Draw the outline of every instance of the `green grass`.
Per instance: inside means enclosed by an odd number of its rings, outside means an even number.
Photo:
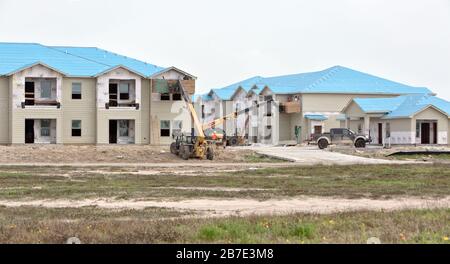
[[[99,168],[85,168],[78,170],[68,167],[55,169],[51,167],[30,167],[16,168],[0,167],[0,199],[49,199],[53,198],[70,199],[79,199],[103,197],[158,199],[167,198],[199,198],[204,197],[247,198],[264,199],[304,195],[317,196],[337,196],[351,198],[368,197],[375,198],[395,196],[429,196],[442,197],[450,195],[450,164],[441,164],[439,165],[370,165],[295,167],[271,168],[230,172],[205,172],[199,171],[197,175],[187,175],[183,173],[162,173],[154,175],[131,175],[129,170],[137,169],[110,169],[118,174],[100,174],[94,171]],[[228,188],[240,188],[236,190],[210,189],[215,187]],[[200,187],[205,189],[188,189]],[[187,189],[176,189],[182,187]]]
[[[410,210],[390,212],[351,212],[322,215],[314,214],[296,214],[284,216],[259,216],[200,219],[161,219],[170,216],[179,216],[184,214],[167,210],[148,208],[144,210],[110,210],[94,208],[70,209],[48,209],[27,207],[11,208],[0,207],[0,243],[63,243],[69,237],[76,236],[84,243],[365,243],[369,237],[377,237],[384,243],[449,243],[450,229],[450,209],[420,210]]]
[[[444,153],[446,154],[398,154],[390,155],[389,157],[396,159],[400,159],[403,160],[407,159],[420,160],[429,160],[433,161],[433,160],[437,161],[442,160],[446,161],[450,160],[450,154]]]

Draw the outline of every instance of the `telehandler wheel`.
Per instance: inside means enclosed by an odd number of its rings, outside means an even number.
[[[207,149],[206,156],[208,160],[213,160],[214,158],[214,151],[212,147],[208,147]]]
[[[324,149],[328,147],[328,141],[325,139],[321,139],[320,141],[319,139],[318,145],[319,149]]]
[[[183,150],[181,154],[182,159],[187,160],[189,159],[190,155],[190,147],[188,146],[183,146]]]
[[[170,146],[170,152],[173,154],[177,155],[178,153],[177,149],[176,148],[176,143],[174,142],[172,142]]]
[[[357,139],[355,142],[355,147],[358,148],[364,148],[366,147],[366,143],[364,139]]]
[[[229,140],[229,144],[230,146],[234,146],[238,145],[238,139],[234,137]]]

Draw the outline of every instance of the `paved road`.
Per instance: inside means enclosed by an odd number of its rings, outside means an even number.
[[[368,158],[334,152],[326,150],[321,150],[314,146],[309,147],[256,147],[252,148],[258,153],[287,160],[292,161],[298,164],[311,165],[321,164],[326,165],[341,165],[364,164],[405,164],[418,163],[416,162],[395,160],[391,160]]]

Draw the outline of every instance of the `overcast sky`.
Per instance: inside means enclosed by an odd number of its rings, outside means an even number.
[[[312,0],[308,1],[292,0],[232,0],[222,1],[200,0],[141,1],[135,0],[38,0],[0,0],[0,42],[35,42],[50,45],[95,46],[162,66],[176,66],[198,77],[197,90],[202,91],[225,86],[229,84],[255,75],[270,76],[321,70],[336,65],[341,65],[411,85],[428,87],[441,97],[450,100],[450,0]]]

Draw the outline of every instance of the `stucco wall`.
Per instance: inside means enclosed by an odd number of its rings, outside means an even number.
[[[9,79],[5,77],[0,77],[0,132],[0,144],[8,144],[9,142]]]
[[[157,120],[157,124],[162,120],[171,120],[171,132],[173,128],[173,120],[182,120],[182,131],[186,133],[191,133],[191,117],[186,105],[185,101],[152,101],[151,108],[151,114],[154,120]],[[171,136],[167,137],[160,137],[158,142],[151,142],[151,144],[160,144],[165,145],[169,144],[174,141]],[[160,135],[159,127],[155,129],[158,131],[153,131],[157,134]]]
[[[28,106],[24,109],[22,109],[21,104],[24,100],[25,96],[25,78],[56,78],[56,99],[61,103],[62,92],[61,94],[63,76],[59,73],[43,66],[39,65],[34,66],[23,70],[14,74],[10,78],[10,93],[11,97],[10,112],[10,142],[13,144],[23,144],[25,141],[25,119],[56,119],[56,143],[62,143],[62,110],[55,107],[57,106]]]
[[[135,80],[135,102],[141,104],[141,77],[123,68],[117,68],[102,75],[97,77],[97,108],[101,109],[105,109],[105,103],[109,102],[109,86],[110,80]]]
[[[302,94],[302,110],[305,112],[312,112],[316,111],[327,112],[339,112],[354,98],[360,97],[363,98],[369,98],[376,97],[380,98],[385,97],[393,97],[396,95],[376,95],[354,94]]]
[[[445,115],[439,111],[431,107],[428,107],[428,108],[418,113],[413,117],[412,121],[415,128],[416,120],[437,120],[438,125],[438,138],[437,143],[440,144],[447,144],[448,140],[448,116]]]
[[[63,117],[63,143],[68,144],[95,144],[96,142],[96,80],[92,78],[63,78],[62,89],[62,102],[61,106]],[[81,137],[72,137],[72,120],[81,120]],[[81,83],[81,99],[72,99],[72,83]]]
[[[142,127],[141,120],[140,116],[141,116],[140,110],[117,109],[111,108],[106,110],[98,109],[97,114],[97,144],[109,144],[109,120],[135,120],[135,135],[134,144],[142,144]]]

